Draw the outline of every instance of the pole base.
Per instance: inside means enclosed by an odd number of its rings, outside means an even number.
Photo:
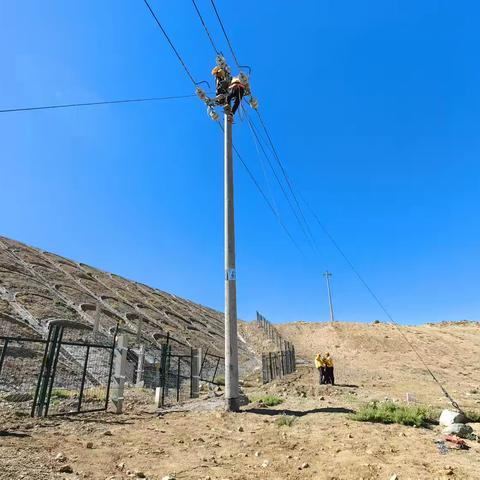
[[[226,401],[225,406],[225,410],[229,412],[239,412],[240,408],[240,405],[239,398],[227,398]]]

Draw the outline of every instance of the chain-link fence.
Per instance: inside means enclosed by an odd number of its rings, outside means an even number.
[[[12,410],[41,416],[102,410],[107,409],[109,393],[114,349],[113,340],[93,335],[88,327],[70,324],[71,322],[51,321],[47,339],[0,336],[0,409]]]
[[[276,378],[280,378],[287,374],[294,372],[296,369],[296,365],[295,350],[293,346],[288,350],[273,352],[262,354],[262,372],[263,384],[268,383]]]
[[[33,339],[17,337],[0,336],[0,410],[17,411],[30,414],[32,409],[32,404],[38,379],[40,372],[44,355],[46,341],[41,339]]]
[[[197,382],[201,381],[211,384],[223,384],[224,358],[208,352],[208,349],[202,357],[197,349],[175,344],[168,335],[164,343],[159,345],[146,344],[131,346],[127,349],[126,360],[126,387],[133,387],[142,388],[146,393],[150,392],[152,396],[160,395],[159,405],[164,405],[185,400],[196,396],[194,377],[198,377]],[[196,369],[200,369],[196,375]]]
[[[225,369],[225,361],[224,357],[211,353],[207,349],[204,354],[202,360],[200,372],[200,377],[201,381],[209,383],[215,385],[223,385],[225,381],[224,373]]]

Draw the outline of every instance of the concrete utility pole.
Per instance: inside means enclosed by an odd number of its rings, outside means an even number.
[[[238,365],[237,322],[236,285],[235,250],[234,207],[234,183],[232,153],[232,124],[225,113],[224,119],[224,213],[225,243],[224,247],[225,261],[225,386],[226,410],[234,412],[239,411],[239,388]]]
[[[330,321],[334,323],[334,318],[333,305],[331,293],[330,282],[330,278],[333,274],[327,271],[323,274],[326,279],[328,295],[329,302],[330,316]]]

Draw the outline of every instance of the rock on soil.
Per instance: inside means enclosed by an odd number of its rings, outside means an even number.
[[[466,417],[462,413],[446,409],[442,411],[439,420],[439,424],[442,426],[448,426],[454,424],[463,424],[467,422]]]
[[[473,432],[473,430],[471,426],[461,423],[454,423],[444,428],[443,433],[446,434],[453,434],[463,438],[469,434]]]

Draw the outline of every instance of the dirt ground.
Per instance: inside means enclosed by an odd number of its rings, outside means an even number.
[[[253,376],[245,382],[244,391],[254,401],[237,414],[224,413],[222,396],[186,402],[165,410],[155,410],[151,398],[138,391],[130,391],[124,414],[102,413],[35,419],[11,412],[0,414],[0,479],[69,479],[116,480],[132,478],[159,480],[164,478],[217,480],[264,479],[361,480],[480,479],[480,443],[467,441],[471,449],[464,451],[450,450],[443,456],[434,441],[442,438],[440,427],[424,428],[364,423],[353,421],[350,414],[368,400],[390,398],[403,403],[406,393],[414,394],[420,403],[444,408],[449,406],[438,388],[398,336],[393,327],[386,325],[335,324],[297,324],[281,326],[282,333],[296,344],[300,364],[296,373],[262,387]],[[480,329],[477,324],[455,324],[404,328],[438,376],[463,408],[480,411],[480,380],[478,366],[480,355]],[[310,359],[316,350],[331,352],[335,360],[337,386],[320,386]],[[276,407],[264,408],[255,400],[267,394],[275,394],[285,401]],[[284,414],[295,418],[291,426],[277,426],[277,419]],[[480,424],[472,424],[475,432],[480,435]]]
[[[148,404],[143,405],[139,395],[129,406],[129,413],[119,415],[100,413],[63,418],[33,419],[11,415],[4,417],[0,439],[0,479],[121,479],[145,477],[154,480],[170,475],[178,479],[389,479],[396,473],[399,480],[414,479],[480,479],[480,443],[469,442],[471,449],[467,451],[449,451],[447,455],[440,454],[433,440],[441,437],[438,427],[429,429],[402,426],[360,423],[350,419],[350,414],[363,400],[362,388],[353,386],[317,386],[316,370],[304,365],[298,372],[268,386],[245,388],[246,393],[254,398],[271,392],[284,397],[284,403],[276,407],[262,409],[256,402],[244,407],[241,414],[223,413],[223,398],[219,397],[187,402],[167,411],[157,412]],[[282,413],[296,418],[291,426],[278,426],[275,421]],[[70,466],[73,473],[60,473],[64,466]],[[473,425],[480,434],[480,424]]]

